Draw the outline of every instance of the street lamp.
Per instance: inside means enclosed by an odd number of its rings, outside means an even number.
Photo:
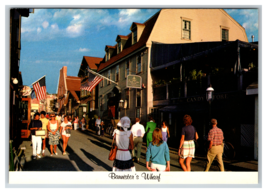
[[[208,121],[210,126],[211,114],[211,103],[213,98],[213,94],[214,90],[211,86],[211,84],[206,90],[206,98],[209,103],[209,120]],[[205,135],[205,128],[204,130],[204,137]]]
[[[211,84],[210,87],[209,86],[206,90],[206,98],[208,102],[211,102],[212,101],[214,89],[211,87]]]

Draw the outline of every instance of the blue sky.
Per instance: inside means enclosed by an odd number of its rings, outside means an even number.
[[[35,9],[35,12],[27,18],[22,17],[21,34],[21,52],[20,71],[22,72],[23,82],[24,85],[29,85],[44,75],[46,75],[47,92],[52,93],[56,93],[59,71],[64,66],[68,67],[67,75],[71,76],[77,76],[80,64],[83,56],[88,56],[103,57],[105,53],[104,49],[106,45],[116,45],[116,35],[126,35],[130,33],[130,27],[133,21],[143,23],[160,9]],[[251,41],[251,35],[255,35],[255,41],[258,41],[258,9],[224,9],[230,15],[245,28],[249,41]]]

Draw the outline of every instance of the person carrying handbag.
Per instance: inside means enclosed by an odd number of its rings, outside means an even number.
[[[121,128],[114,131],[114,139],[116,143],[117,147],[116,156],[113,165],[113,170],[111,171],[131,171],[135,172],[135,167],[131,157],[131,152],[130,154],[129,148],[131,149],[133,146],[133,135],[131,131],[129,129],[129,131],[126,129],[130,128],[130,121],[129,117],[125,116],[124,117],[123,116],[118,124],[119,125],[121,125]]]
[[[36,159],[36,157],[41,158],[41,155],[40,155],[42,147],[42,141],[41,136],[36,136],[36,131],[38,130],[42,130],[42,122],[39,120],[40,116],[40,115],[37,111],[34,115],[34,120],[31,121],[29,127],[31,131],[31,136],[33,152],[33,159]]]
[[[64,120],[61,125],[60,130],[61,136],[62,134],[63,146],[63,155],[67,155],[65,151],[66,151],[67,144],[69,139],[71,135],[72,126],[71,122],[68,121],[68,117],[66,116],[64,116]]]

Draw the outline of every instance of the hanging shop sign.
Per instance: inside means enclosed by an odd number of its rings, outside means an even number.
[[[23,87],[20,92],[22,93],[22,96],[27,96],[31,94],[32,90],[29,86],[23,86]]]
[[[127,76],[126,87],[129,88],[136,88],[141,89],[142,85],[142,77],[137,75],[129,75]]]

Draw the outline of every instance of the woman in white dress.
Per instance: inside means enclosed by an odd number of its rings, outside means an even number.
[[[133,162],[131,156],[129,149],[129,145],[131,142],[131,147],[133,147],[133,136],[132,132],[127,130],[130,126],[130,121],[129,117],[125,116],[126,117],[122,117],[118,125],[122,125],[121,126],[120,130],[116,129],[114,133],[117,147],[118,147],[115,160],[114,159],[113,167],[113,171],[131,171],[135,172],[135,167]]]
[[[79,119],[77,115],[74,120],[74,130],[77,130],[79,126]]]

